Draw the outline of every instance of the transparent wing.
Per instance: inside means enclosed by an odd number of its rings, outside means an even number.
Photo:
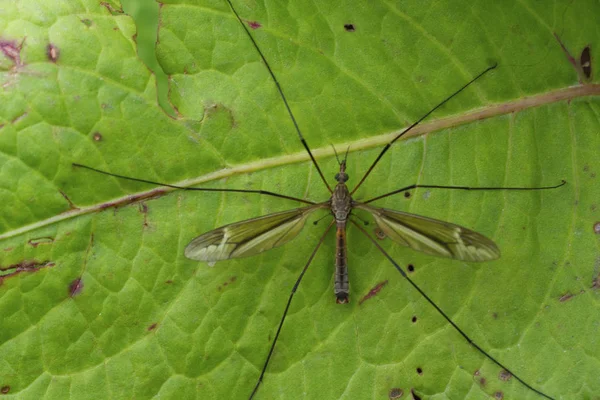
[[[373,207],[358,203],[353,207],[367,211],[372,214],[379,228],[391,239],[397,243],[427,254],[452,258],[467,261],[486,261],[500,258],[500,251],[493,241],[478,233],[454,224],[416,215],[388,209]]]
[[[227,225],[208,232],[193,239],[187,246],[185,250],[185,256],[190,259],[209,262],[241,257],[251,256],[284,244],[296,237],[303,227],[309,215],[315,210],[327,207],[326,203],[315,205],[282,212],[275,213]]]

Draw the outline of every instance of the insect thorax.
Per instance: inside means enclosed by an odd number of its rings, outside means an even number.
[[[335,188],[332,195],[331,200],[331,210],[337,222],[346,221],[350,213],[352,206],[352,199],[350,195],[349,191],[347,187],[344,183],[338,183]]]

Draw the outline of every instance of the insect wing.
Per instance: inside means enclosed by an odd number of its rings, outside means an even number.
[[[296,237],[303,227],[309,215],[317,209],[324,208],[322,204],[275,213],[227,225],[208,232],[193,239],[187,246],[185,250],[185,256],[190,259],[210,262],[254,255],[284,244]]]
[[[476,262],[493,260],[500,257],[500,251],[494,242],[479,233],[454,224],[421,216],[388,209],[373,207],[362,204],[356,204],[354,208],[366,210],[372,214],[379,228],[391,239],[397,243],[427,254],[452,258],[460,260]]]

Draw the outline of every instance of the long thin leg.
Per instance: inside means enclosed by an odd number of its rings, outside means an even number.
[[[263,54],[250,32],[233,6],[230,0],[226,0],[234,14],[244,29],[250,40],[260,56],[264,63],[275,84],[290,117],[301,142],[309,155],[320,176],[330,193],[332,193],[332,189],[325,178],[306,141],[303,136],[282,89],[275,75]]]
[[[373,238],[358,224],[352,220],[350,221],[364,234],[368,237],[371,241],[394,266],[403,277],[431,304],[445,320],[452,325],[455,329],[469,344],[475,348],[486,357],[501,368],[505,370],[526,387],[538,394],[550,400],[555,400],[555,399],[534,388],[490,355],[479,346],[444,313],[424,292],[424,291],[411,280],[405,272],[391,257],[381,246],[377,241]]]
[[[80,164],[72,163],[72,166],[87,169],[99,173],[121,179],[151,184],[159,186],[163,186],[181,190],[214,192],[226,192],[249,193],[261,194],[300,202],[308,204],[317,204],[312,201],[262,190],[238,189],[231,189],[201,188],[185,187],[158,182],[125,176],[108,172],[87,166]]]
[[[249,398],[251,400],[256,393],[262,381],[280,333],[294,295],[302,279],[313,259],[317,251],[320,247],[335,221],[333,220],[328,226],[326,230],[318,242],[315,248],[311,254],[306,264],[300,274],[291,291],[275,336],[264,364],[259,378],[256,385]]]
[[[498,64],[494,64],[482,72],[451,95],[441,102],[411,125],[399,134],[390,142],[384,147],[373,163],[369,168],[365,174],[351,192],[350,194],[353,195],[366,179],[379,161],[395,141],[399,139],[422,121],[432,113],[443,105],[466,88],[485,74],[491,70],[495,69]]]
[[[517,191],[536,190],[540,190],[553,189],[558,188],[566,184],[566,180],[562,180],[561,183],[553,186],[531,187],[478,187],[456,186],[434,185],[428,185],[414,184],[388,193],[375,197],[361,203],[365,204],[373,202],[380,199],[412,189],[421,188],[450,189],[473,191],[494,190],[513,190]]]

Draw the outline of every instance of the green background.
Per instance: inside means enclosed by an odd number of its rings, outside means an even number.
[[[134,203],[132,196],[156,195],[152,187],[71,168],[73,161],[121,174],[166,182],[218,187],[264,189],[323,202],[328,193],[305,155],[271,79],[236,19],[224,1],[167,1],[161,6],[156,59],[170,80],[158,104],[156,78],[136,54],[153,59],[152,11],[126,3],[125,11],[144,16],[136,36],[136,24],[117,2],[1,2],[0,7],[0,264],[0,392],[7,398],[151,398],[246,399],[254,386],[292,286],[325,225],[308,224],[295,242],[252,258],[221,262],[212,267],[183,258],[183,248],[193,237],[221,225],[298,206],[292,202],[254,195],[172,192]],[[473,340],[535,387],[557,399],[597,399],[600,392],[600,292],[596,284],[600,270],[600,237],[592,227],[600,220],[598,67],[590,80],[582,80],[553,35],[557,34],[575,58],[587,44],[597,54],[600,33],[597,1],[515,2],[270,2],[242,1],[234,3],[242,18],[261,25],[251,31],[282,86],[308,142],[330,180],[338,167],[329,144],[349,149],[350,186],[366,170],[389,135],[406,126],[493,62],[500,66],[427,120],[464,115],[481,107],[509,106],[530,97],[532,106],[411,138],[395,144],[356,196],[359,201],[412,183],[484,186],[535,186],[569,182],[559,190],[540,192],[472,192],[418,190],[409,198],[394,196],[376,204],[458,223],[493,238],[503,253],[498,261],[476,264],[424,256],[384,240],[382,244],[402,266],[414,265],[411,277]],[[431,399],[540,399],[514,379],[502,381],[500,369],[472,348],[401,277],[369,241],[352,228],[348,231],[351,304],[338,306],[332,294],[333,235],[323,244],[297,293],[257,399],[386,399],[395,387]],[[546,101],[561,90],[580,85],[585,90],[567,100]],[[386,280],[387,284],[375,297],[358,304],[371,288]],[[49,43],[59,52],[56,61],[48,57]],[[73,294],[73,284],[80,278],[83,285]],[[355,32],[343,29],[352,22]]]

